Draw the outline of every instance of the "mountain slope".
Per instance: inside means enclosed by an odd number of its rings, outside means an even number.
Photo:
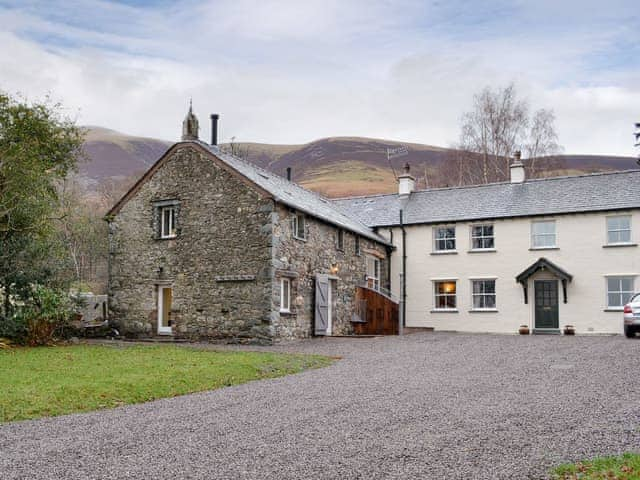
[[[148,138],[131,136],[112,130],[100,127],[86,127],[86,132],[84,151],[88,158],[88,162],[82,162],[79,166],[79,174],[99,184],[105,178],[124,178],[144,172],[163,154],[171,144],[171,142]]]
[[[395,174],[401,171],[404,164],[408,162],[414,175],[418,180],[418,188],[447,184],[446,165],[453,150],[428,145],[405,143],[388,140],[354,137],[331,137],[300,145],[276,145],[253,143],[243,143],[221,146],[228,150],[232,150],[241,157],[284,177],[287,168],[291,166],[294,180],[306,187],[332,197],[392,192],[396,190]],[[112,130],[98,127],[89,127],[85,147],[89,161],[81,165],[80,171],[89,184],[97,185],[108,179],[123,179],[140,174],[150,167],[170,146],[170,142],[155,139],[129,136]],[[568,175],[611,170],[620,170],[637,168],[634,157],[624,157],[589,155],[563,155],[548,161],[545,176]],[[390,152],[391,160],[386,156]]]

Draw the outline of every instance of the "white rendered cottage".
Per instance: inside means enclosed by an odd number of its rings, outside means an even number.
[[[405,326],[410,327],[431,327],[437,330],[514,333],[524,323],[536,333],[560,333],[565,325],[573,325],[577,333],[623,333],[622,307],[633,292],[640,290],[640,250],[640,170],[543,179],[526,180],[523,165],[516,159],[511,168],[511,181],[487,185],[414,191],[414,180],[407,169],[399,178],[399,194],[340,199],[337,203],[393,243],[395,249],[391,257],[391,287],[394,294],[400,296],[403,273],[405,281]]]

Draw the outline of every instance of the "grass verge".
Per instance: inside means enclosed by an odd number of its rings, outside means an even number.
[[[166,345],[154,346],[122,346],[79,345],[60,347],[17,348],[0,351],[0,423],[109,408],[240,384],[253,380],[277,377],[327,365],[333,360],[322,356],[252,352],[238,352],[212,351]]]
[[[640,454],[626,453],[621,456],[603,457],[593,459],[572,464],[561,465],[554,470],[556,479],[567,480],[640,480]]]

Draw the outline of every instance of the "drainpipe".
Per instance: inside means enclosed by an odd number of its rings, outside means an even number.
[[[403,220],[403,211],[401,208],[400,213],[400,225],[402,236],[402,261],[401,284],[401,290],[402,312],[402,327],[406,326],[406,262],[407,258],[406,249],[406,231]]]

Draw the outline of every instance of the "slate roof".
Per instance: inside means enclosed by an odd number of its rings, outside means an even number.
[[[630,171],[598,173],[589,175],[529,180],[521,184],[501,183],[477,186],[434,189],[413,192],[405,201],[400,200],[397,194],[357,197],[334,200],[335,204],[341,207],[370,227],[398,225],[401,202],[405,203],[404,220],[405,224],[438,223],[559,214],[640,208],[640,169]]]
[[[221,151],[217,146],[213,146],[201,141],[194,141],[245,177],[272,195],[276,201],[317,218],[388,246],[389,242],[359,220],[357,216],[350,215],[338,204],[302,187],[297,184],[253,164]]]

